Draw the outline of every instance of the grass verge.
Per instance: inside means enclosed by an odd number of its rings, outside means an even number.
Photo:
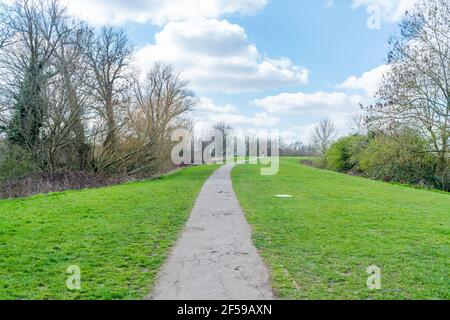
[[[185,223],[192,208],[196,197],[206,180],[218,166],[201,166],[185,169],[157,180],[129,184],[99,189],[66,192],[41,195],[25,199],[8,200],[0,201],[0,299],[139,299],[149,294],[157,273]],[[66,273],[67,268],[74,265],[81,269],[81,291],[69,291],[65,283],[70,275]]]
[[[240,202],[254,231],[254,241],[271,270],[274,288],[280,298],[291,299],[450,299],[449,261],[450,257],[450,195],[403,187],[298,165],[299,159],[282,157],[280,171],[276,176],[260,176],[258,166],[244,165],[237,166],[233,172],[233,184]],[[369,290],[367,286],[367,268],[374,265],[381,269],[381,290]],[[286,199],[275,198],[275,194],[291,194],[294,198]]]

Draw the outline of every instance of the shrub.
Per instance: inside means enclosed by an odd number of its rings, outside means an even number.
[[[342,138],[333,144],[331,146],[325,154],[326,168],[332,170],[340,172],[359,171],[359,156],[362,151],[367,143],[367,138],[362,136],[355,135]]]
[[[434,179],[436,167],[436,158],[427,151],[427,142],[415,133],[409,130],[405,130],[400,133],[393,135],[380,135],[370,142],[367,147],[362,153],[360,157],[360,168],[369,177],[386,181],[427,185],[427,186],[434,185]]]
[[[0,180],[4,180],[20,178],[35,172],[39,170],[35,162],[33,161],[32,156],[23,149],[18,146],[1,142],[0,143]]]

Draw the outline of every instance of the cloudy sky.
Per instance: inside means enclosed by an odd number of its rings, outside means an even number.
[[[381,75],[386,69],[384,65],[387,55],[389,35],[397,30],[397,25],[404,11],[411,7],[413,0],[69,0],[69,7],[72,12],[88,19],[97,26],[112,24],[120,26],[126,30],[137,49],[135,63],[143,70],[149,69],[155,61],[170,63],[187,78],[200,99],[200,104],[191,115],[200,129],[220,121],[228,123],[238,131],[256,132],[262,129],[279,129],[286,140],[306,142],[316,123],[327,116],[333,120],[342,134],[346,132],[346,119],[348,115],[358,110],[359,103],[367,103],[374,92]]]

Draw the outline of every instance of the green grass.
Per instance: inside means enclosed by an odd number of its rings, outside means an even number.
[[[241,204],[253,229],[255,243],[271,270],[273,286],[278,296],[285,299],[450,299],[450,195],[398,186],[298,165],[299,159],[287,158],[282,160],[279,174],[274,176],[259,176],[259,166],[243,165],[237,166],[233,172],[233,184]],[[366,283],[369,276],[366,272],[371,264],[381,268],[381,290],[368,290]],[[287,199],[275,198],[275,194],[291,194],[295,198]]]
[[[100,189],[68,192],[37,196],[26,199],[0,201],[0,299],[139,299],[149,294],[157,273],[165,259],[168,251],[180,233],[193,206],[195,198],[204,182],[218,166],[202,166],[183,170],[161,179]],[[78,265],[81,270],[81,291],[69,291],[66,286],[66,281],[69,276],[66,271],[70,265]]]

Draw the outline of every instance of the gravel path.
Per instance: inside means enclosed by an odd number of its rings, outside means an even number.
[[[149,299],[182,300],[226,300],[241,299],[245,300],[274,299],[270,283],[268,270],[251,241],[251,228],[247,222],[239,205],[232,187],[231,176],[232,165],[225,165],[216,171],[207,181],[198,197],[194,208],[181,237],[160,273],[157,282]]]

